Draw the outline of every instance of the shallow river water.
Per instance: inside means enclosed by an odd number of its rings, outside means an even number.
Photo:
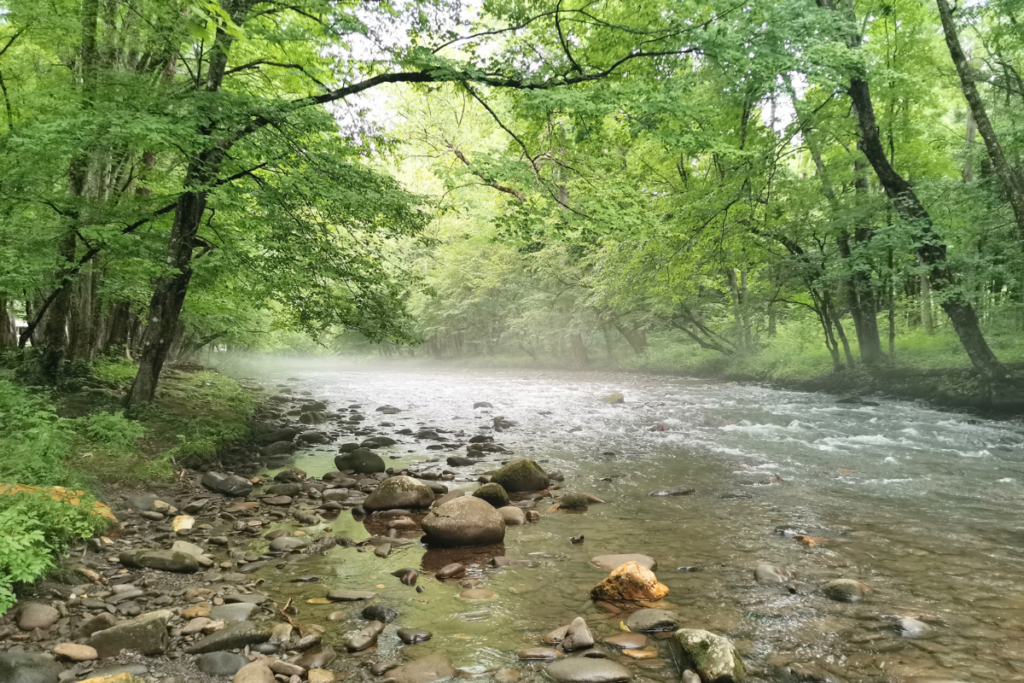
[[[656,558],[658,579],[671,589],[662,605],[679,613],[685,626],[710,630],[732,638],[758,679],[782,682],[786,665],[848,681],[888,681],[917,676],[978,682],[1024,680],[1024,427],[933,410],[910,403],[883,401],[877,406],[837,404],[835,397],[659,376],[541,371],[337,370],[261,372],[258,380],[272,390],[278,383],[328,402],[330,411],[359,403],[373,433],[392,435],[400,428],[437,427],[454,441],[490,431],[493,417],[500,414],[518,426],[494,436],[496,442],[565,475],[560,492],[586,491],[608,501],[583,513],[547,512],[552,500],[539,503],[540,523],[507,529],[503,553],[509,557],[535,560],[536,567],[489,568],[469,554],[428,552],[417,542],[395,549],[387,559],[341,547],[264,576],[277,595],[295,599],[302,620],[322,623],[341,634],[362,624],[355,604],[350,622],[328,623],[325,615],[345,606],[306,603],[335,588],[376,590],[381,601],[399,609],[402,615],[381,637],[373,660],[394,658],[402,644],[392,633],[399,626],[428,629],[434,638],[405,650],[444,653],[463,671],[485,674],[506,666],[520,669],[527,681],[544,675],[516,659],[518,650],[540,644],[541,635],[583,615],[597,637],[617,633],[626,614],[611,614],[590,602],[588,591],[607,574],[588,562],[598,554],[639,552]],[[447,452],[426,450],[432,442],[407,437],[381,453],[397,468],[442,472]],[[478,561],[469,572],[497,595],[483,603],[459,599],[460,586],[431,580],[429,573],[452,560]],[[822,594],[822,584],[837,577],[862,581],[874,589],[862,603],[833,602]],[[660,659],[629,662],[637,680],[678,681],[664,642]],[[337,444],[298,454],[293,464],[315,477],[334,469]],[[793,572],[795,594],[782,585],[757,585],[752,571],[760,562],[781,566]],[[460,468],[455,485],[474,489],[477,476],[513,456],[493,454],[477,466]],[[329,524],[335,534],[361,541],[371,533],[346,511]],[[405,566],[420,569],[423,594],[401,584],[390,572]],[[896,620],[912,615],[930,627],[916,638],[899,634]],[[650,497],[650,491],[684,485],[697,490],[686,497]],[[791,537],[800,532],[827,539],[810,548]],[[321,574],[325,581],[313,584],[290,582],[298,574]],[[611,392],[623,392],[626,403],[611,406],[600,399]],[[373,410],[387,403],[403,411],[387,417]],[[475,401],[492,402],[494,410],[472,410]],[[658,422],[669,431],[649,431]]]

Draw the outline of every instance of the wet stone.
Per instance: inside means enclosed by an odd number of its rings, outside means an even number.
[[[397,683],[437,683],[455,678],[458,674],[457,670],[453,667],[450,659],[441,654],[431,654],[404,665],[396,668],[389,672],[389,676]]]
[[[249,603],[236,603],[217,606],[212,608],[209,615],[212,620],[228,622],[244,622],[250,619],[257,609],[257,605]]]
[[[564,651],[569,652],[591,648],[594,644],[594,639],[585,621],[582,617],[576,617],[567,628],[566,635],[561,644]]]
[[[647,646],[648,637],[642,633],[622,632],[605,638],[601,641],[606,645],[617,649],[628,650],[640,650]]]
[[[412,628],[402,628],[397,630],[396,634],[403,643],[411,645],[428,641],[432,636],[431,632],[425,630]]]
[[[789,572],[781,568],[767,564],[760,564],[755,569],[754,574],[755,580],[759,583],[764,583],[768,584],[775,583],[785,583],[791,580],[792,576]]]
[[[658,609],[641,609],[629,615],[626,624],[630,631],[636,633],[644,633],[674,631],[679,626],[679,616],[669,611]]]
[[[538,647],[523,649],[518,654],[518,658],[523,661],[552,661],[564,657],[564,654],[552,648]]]
[[[393,622],[397,618],[399,614],[398,610],[381,604],[373,604],[363,609],[361,615],[366,619],[372,621],[378,621],[385,624]]]
[[[835,601],[851,603],[856,602],[860,602],[871,589],[867,585],[857,581],[849,579],[837,579],[827,583],[824,588],[824,592],[826,596]]]
[[[606,571],[610,572],[629,562],[635,562],[646,569],[652,571],[656,571],[658,566],[656,560],[649,556],[641,554],[614,554],[610,555],[600,555],[595,557],[590,560],[591,564]]]
[[[302,667],[308,671],[315,669],[325,668],[337,658],[337,653],[329,646],[324,645],[313,649],[306,652],[297,659],[292,660],[292,663]]]
[[[628,680],[632,677],[630,671],[620,664],[607,659],[599,659],[583,657],[571,657],[547,665],[546,672],[549,676],[560,683],[617,683]]]

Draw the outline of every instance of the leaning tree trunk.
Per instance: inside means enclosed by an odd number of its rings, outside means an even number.
[[[1001,184],[1005,195],[1011,205],[1015,217],[1018,240],[1024,240],[1024,184],[1007,161],[996,133],[989,118],[983,101],[977,89],[972,71],[960,42],[950,6],[946,0],[936,0],[944,31],[946,43],[960,79],[962,92],[969,105],[974,124],[984,141],[993,169]]]

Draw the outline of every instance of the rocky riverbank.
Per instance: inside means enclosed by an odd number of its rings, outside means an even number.
[[[499,666],[468,666],[434,650],[433,624],[408,617],[411,603],[454,591],[465,603],[485,605],[496,598],[489,581],[504,569],[536,567],[538,559],[505,555],[505,536],[543,527],[548,516],[577,514],[605,502],[590,492],[561,488],[561,474],[543,469],[547,463],[520,457],[500,441],[505,431],[519,428],[481,403],[473,407],[477,423],[486,416],[489,428],[470,433],[423,425],[398,427],[400,409],[392,406],[336,406],[286,390],[268,399],[248,446],[235,446],[201,471],[188,472],[175,482],[107,500],[121,521],[114,530],[75,550],[62,582],[47,582],[0,622],[0,681],[7,683],[136,683],[202,683],[231,680],[235,683],[327,683],[336,680],[436,683],[458,677],[486,677],[499,683],[550,678],[561,683],[614,683],[631,679],[703,681],[782,680],[841,680],[803,669],[760,670],[744,664],[740,650],[726,639],[679,616],[639,535],[635,554],[594,556],[590,563],[607,576],[576,597],[610,618],[595,626],[581,615],[550,631],[539,613],[534,645],[511,640],[503,646],[517,655]],[[340,582],[329,568],[353,562],[356,554],[382,562],[418,544],[427,549],[418,565],[395,569],[384,584],[369,576]],[[293,452],[311,446],[336,451],[336,469],[315,477],[290,466]],[[764,565],[748,570],[756,582],[788,593],[807,590],[784,568]],[[838,603],[858,603],[872,589],[859,581],[837,579],[822,590]],[[343,515],[360,521],[368,536],[358,542],[337,532]],[[427,452],[406,466],[389,466],[407,445]],[[694,489],[676,486],[650,494],[665,501],[692,495]],[[262,470],[280,470],[272,477],[252,476]],[[584,544],[582,535],[565,543]]]

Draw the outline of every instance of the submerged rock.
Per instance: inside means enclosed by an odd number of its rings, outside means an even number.
[[[657,570],[658,565],[655,559],[647,555],[632,553],[634,554],[620,554],[602,555],[596,556],[590,560],[591,564],[599,568],[610,572],[629,562],[635,562],[642,567],[651,571]]]
[[[400,509],[413,509],[430,507],[435,497],[433,491],[427,486],[417,480],[407,476],[395,476],[386,480],[364,500],[363,507],[369,511]]]
[[[396,683],[439,683],[456,677],[459,673],[452,665],[451,660],[442,654],[432,654],[420,658],[391,670],[388,674],[389,678],[394,679]]]
[[[784,569],[768,564],[760,564],[755,569],[754,574],[755,580],[759,583],[785,583],[792,579],[792,575]]]
[[[638,601],[658,600],[664,597],[669,591],[668,587],[658,582],[657,578],[654,573],[635,562],[629,562],[614,570],[607,578],[591,590],[591,597],[595,600],[615,600]]]
[[[851,603],[863,600],[866,594],[870,592],[871,588],[866,584],[850,579],[838,579],[828,582],[825,586],[824,591],[826,596],[835,601]]]
[[[359,474],[372,474],[386,471],[386,464],[382,458],[369,449],[360,447],[350,452],[341,454],[335,457],[334,461],[337,468],[340,471],[352,470]]]
[[[680,486],[669,489],[660,490],[652,492],[647,495],[654,497],[673,497],[690,495],[694,493],[696,489],[684,486]]]
[[[694,629],[680,629],[673,634],[670,643],[674,657],[681,670],[690,669],[696,672],[702,681],[709,683],[742,683],[746,677],[746,671],[742,660],[732,644],[728,639],[704,630]]]
[[[586,495],[578,493],[570,493],[563,496],[559,499],[559,509],[570,511],[586,511],[589,507],[590,501]]]
[[[500,514],[491,505],[480,499],[470,496],[465,496],[453,500],[442,506],[434,508],[421,522],[429,543],[442,547],[462,547],[497,544],[504,540],[505,524]]]
[[[585,657],[571,657],[549,664],[546,669],[546,673],[552,678],[560,683],[618,683],[629,680],[633,676],[627,668],[609,659],[601,659]]]
[[[549,478],[547,474],[533,459],[519,458],[511,461],[496,471],[492,476],[491,481],[500,485],[508,493],[539,491],[546,489],[549,484]]]

